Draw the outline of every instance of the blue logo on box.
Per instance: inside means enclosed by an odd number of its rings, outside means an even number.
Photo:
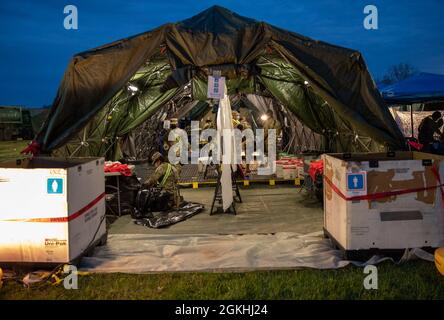
[[[47,193],[50,194],[62,194],[63,192],[63,179],[59,178],[48,178],[47,181]]]
[[[355,174],[347,174],[347,190],[352,191],[364,191],[365,189],[365,177],[363,173],[359,173]]]

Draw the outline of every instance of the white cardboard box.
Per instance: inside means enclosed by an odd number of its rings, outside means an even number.
[[[423,247],[438,247],[444,245],[444,210],[441,191],[436,173],[444,178],[444,157],[435,155],[416,152],[397,152],[394,156],[386,154],[353,154],[349,159],[343,159],[343,154],[323,155],[324,165],[324,227],[328,234],[345,250],[380,249],[399,249]],[[411,190],[404,194],[392,194],[392,196],[375,199],[375,194],[388,195],[383,192],[396,192],[403,190]],[[358,196],[366,196],[372,198],[359,200]]]
[[[104,160],[100,158],[61,159],[51,158],[35,158],[24,160],[0,164],[0,262],[37,263],[66,263],[78,258],[93,244],[106,236],[104,185]]]

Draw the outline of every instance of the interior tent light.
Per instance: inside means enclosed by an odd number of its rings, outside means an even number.
[[[139,90],[136,86],[132,85],[130,85],[129,84],[128,89],[134,93],[138,91]]]
[[[265,114],[264,113],[261,117],[261,120],[264,121],[268,120],[268,116]]]

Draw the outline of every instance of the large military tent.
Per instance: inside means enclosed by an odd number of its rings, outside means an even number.
[[[187,88],[191,88],[193,100],[206,100],[207,76],[217,69],[227,78],[229,94],[242,93],[260,95],[267,93],[276,99],[308,127],[328,140],[329,151],[374,151],[386,148],[400,149],[404,147],[403,137],[381,98],[369,73],[363,58],[359,52],[325,43],[242,16],[215,5],[193,17],[177,23],[169,23],[151,31],[118,41],[75,55],[68,66],[45,124],[37,136],[35,145],[44,153],[49,153],[57,149],[69,154],[84,155],[105,155],[109,158],[118,158],[119,150],[129,133],[150,118],[153,113]]]

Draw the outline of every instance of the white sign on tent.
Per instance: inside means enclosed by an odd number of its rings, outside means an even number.
[[[215,76],[209,76],[208,79],[208,84],[207,97],[213,99],[221,99],[224,97],[225,93],[225,77]]]

